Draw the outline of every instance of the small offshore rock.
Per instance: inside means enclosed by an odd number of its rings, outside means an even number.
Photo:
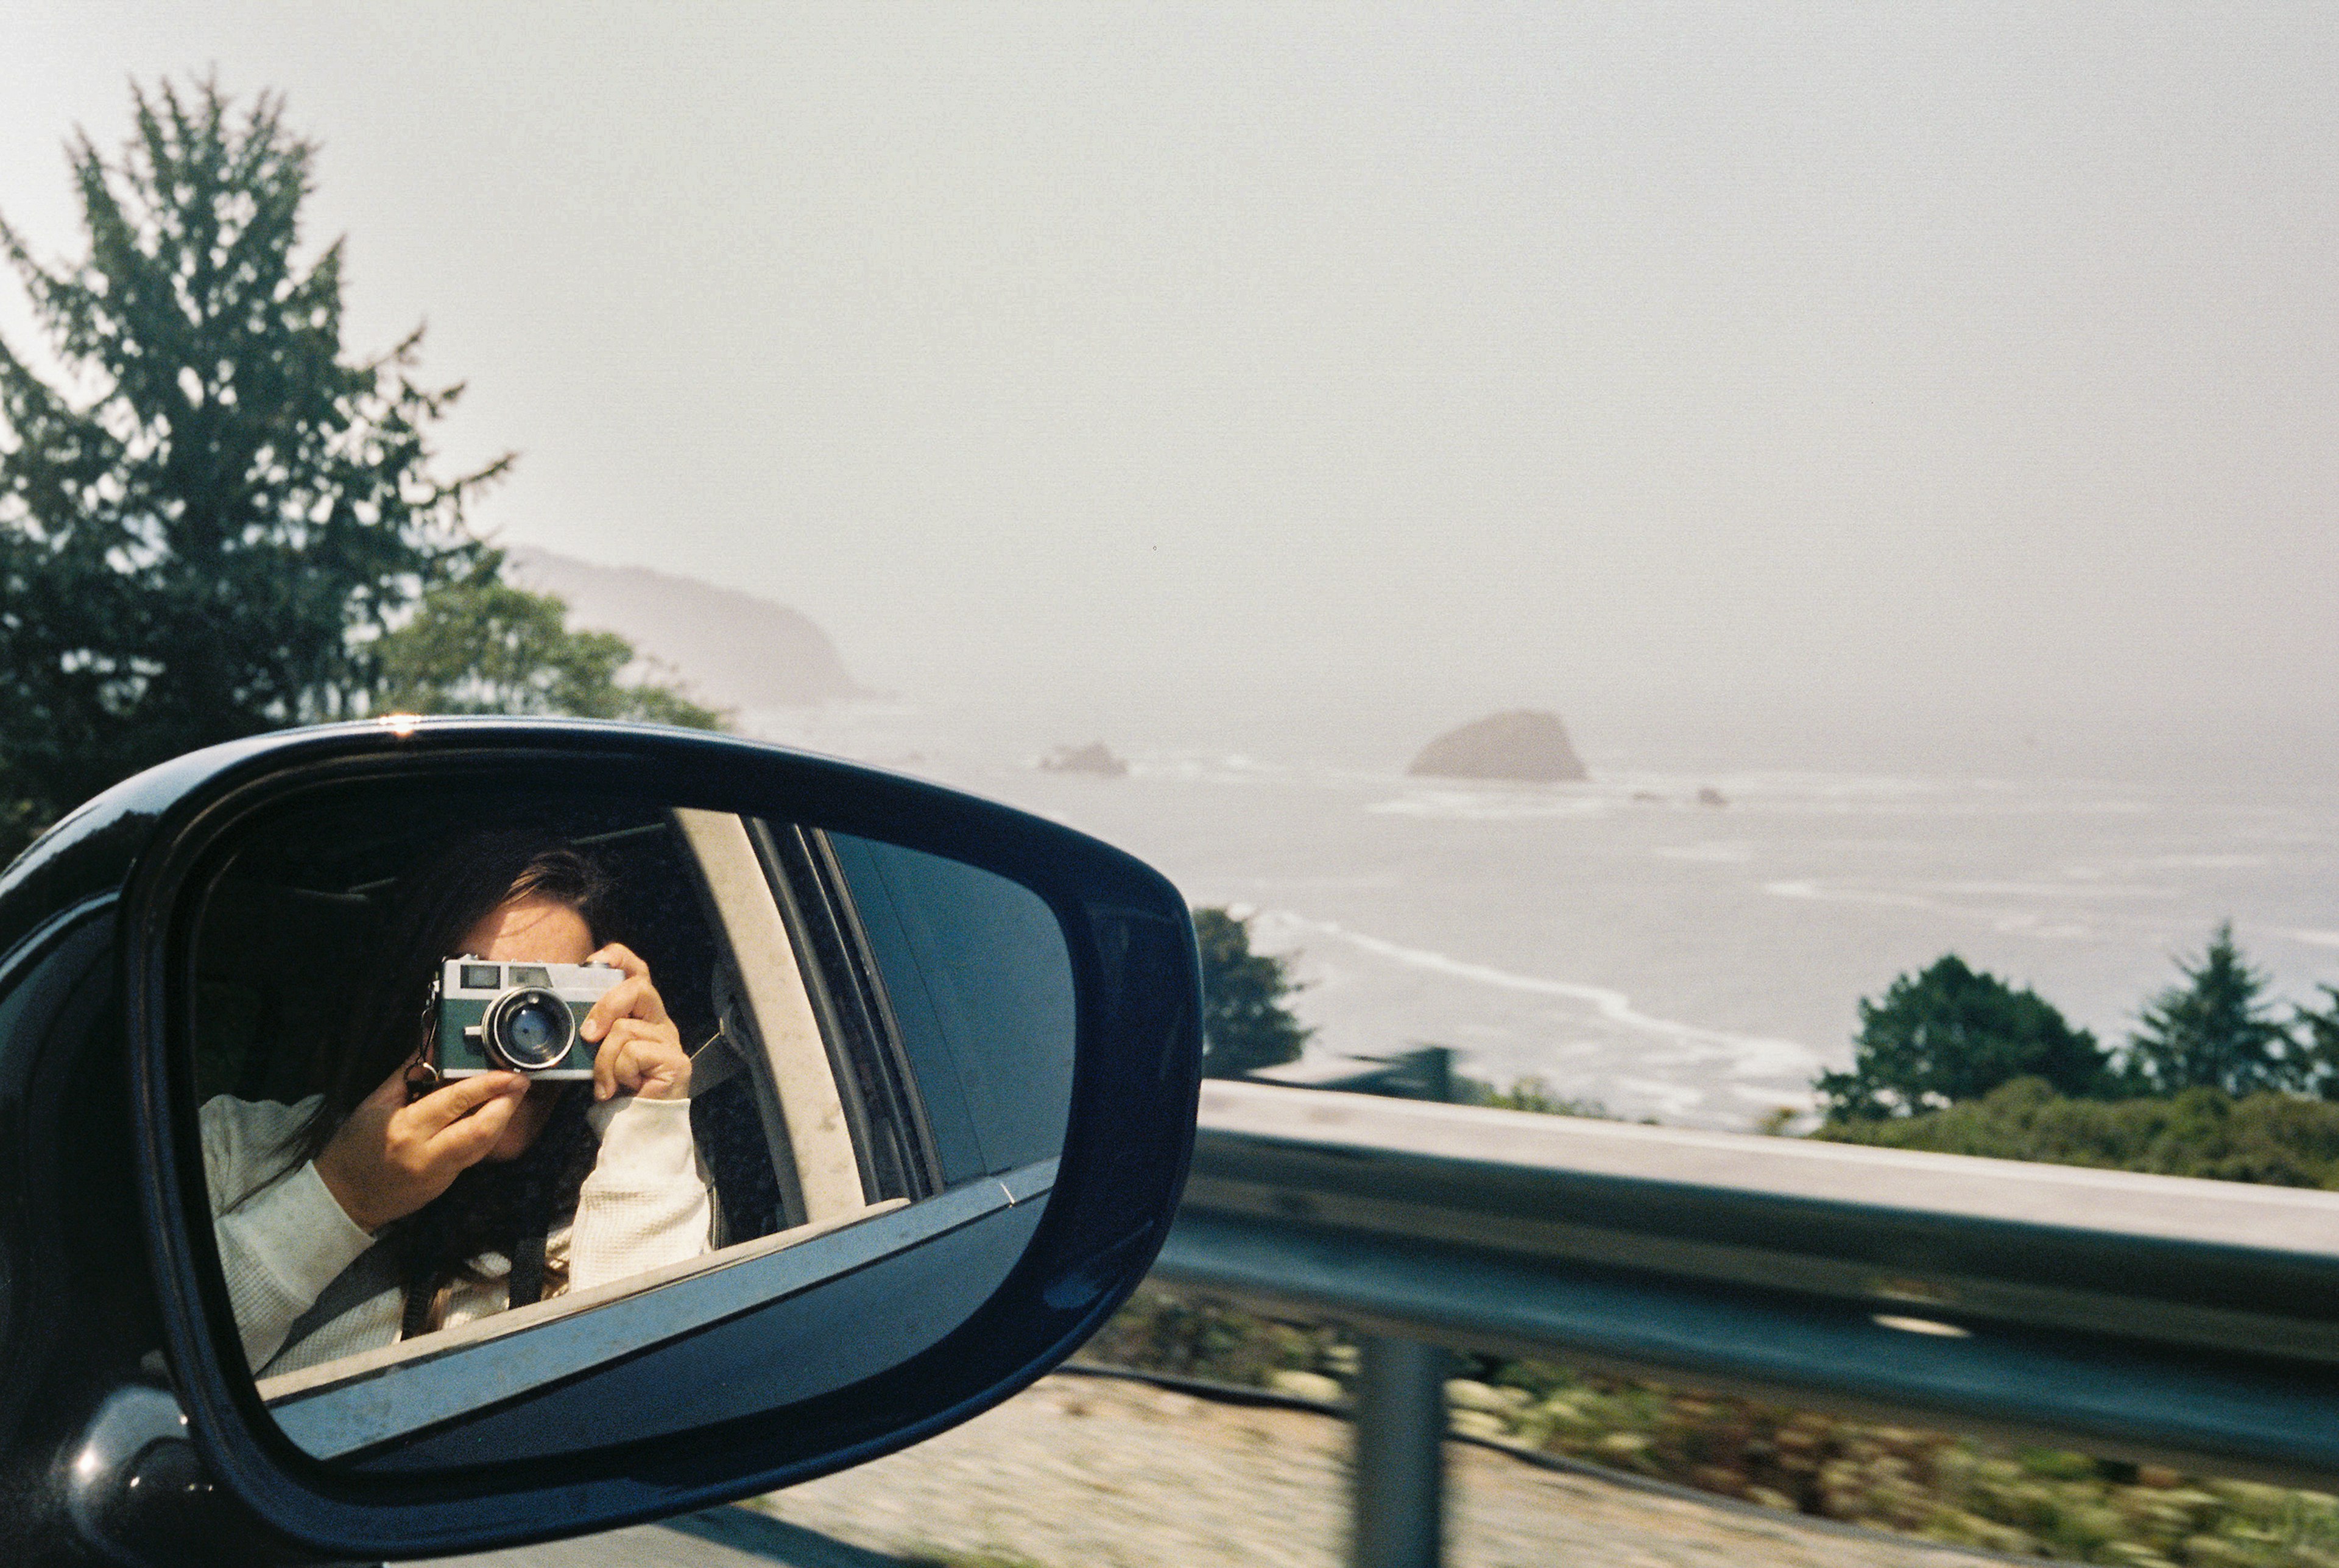
[[[1079,746],[1061,745],[1039,761],[1037,765],[1042,771],[1081,774],[1107,777],[1127,776],[1130,765],[1100,741]]]
[[[1725,796],[1717,789],[1712,786],[1702,786],[1698,790],[1696,798],[1699,804],[1703,806],[1716,808],[1725,807],[1729,804]]]

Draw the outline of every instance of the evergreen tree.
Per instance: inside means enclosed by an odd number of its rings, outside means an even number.
[[[2339,1100],[2339,987],[2323,985],[2325,1005],[2320,1011],[2301,1006],[2295,1010],[2294,1038],[2298,1082],[2293,1087],[2328,1100]]]
[[[1951,953],[1919,974],[1896,977],[1881,1001],[1860,1000],[1854,1065],[1850,1072],[1822,1072],[1814,1084],[1831,1120],[1875,1119],[1917,1114],[1983,1096],[2013,1079],[2042,1078],[2064,1095],[2098,1093],[2106,1077],[2107,1056],[2089,1031],[2072,1029],[2058,1011],[2028,989],[2018,991],[1989,973],[1975,971]]]
[[[376,702],[381,712],[549,715],[633,720],[707,728],[723,728],[723,716],[694,703],[670,685],[651,681],[621,684],[618,676],[637,659],[634,646],[615,633],[567,630],[565,604],[558,597],[528,592],[500,580],[501,552],[488,551],[464,578],[432,588],[411,620],[379,640],[372,652],[380,680]]]
[[[1299,1025],[1283,1001],[1294,990],[1287,960],[1250,951],[1248,921],[1235,918],[1224,908],[1204,907],[1193,912],[1201,963],[1205,1076],[1227,1078],[1297,1060],[1310,1031]]]
[[[2196,1087],[2216,1088],[2235,1097],[2301,1086],[2302,1066],[2287,1029],[2275,1020],[2264,997],[2265,978],[2247,965],[2235,944],[2230,922],[2220,924],[2198,963],[2177,962],[2185,982],[2164,990],[2143,1011],[2140,1028],[2129,1036],[2122,1074],[2134,1091],[2166,1096]]]
[[[66,148],[88,233],[85,257],[49,265],[3,220],[0,242],[66,375],[54,386],[0,344],[0,861],[46,822],[122,776],[192,748],[273,727],[362,713],[374,682],[371,642],[430,586],[469,573],[478,550],[461,524],[465,502],[505,461],[450,478],[437,473],[426,436],[460,391],[414,381],[419,330],[377,360],[342,355],[340,243],[304,265],[296,256],[314,148],[282,124],[281,99],[264,94],[241,113],[210,81],[185,94],[168,83],[132,93],[136,135],[113,161],[79,135]]]

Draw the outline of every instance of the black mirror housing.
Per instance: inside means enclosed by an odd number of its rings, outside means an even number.
[[[803,1481],[913,1444],[987,1408],[1045,1373],[1096,1330],[1145,1273],[1166,1236],[1192,1146],[1199,1060],[1199,984],[1191,926],[1178,890],[1136,860],[1069,829],[966,794],[854,764],[700,733],[580,721],[400,720],[290,732],[195,753],[126,783],[66,820],[0,881],[0,978],[72,908],[109,908],[114,1006],[89,1051],[113,1054],[144,1235],[83,1238],[79,1246],[127,1257],[116,1286],[149,1302],[119,1320],[150,1323],[207,1479],[238,1518],[300,1554],[366,1559],[474,1552],[646,1521]],[[213,1242],[192,1080],[191,922],[222,846],[242,824],[289,800],[331,788],[496,789],[517,798],[570,790],[584,777],[597,788],[717,813],[765,814],[955,862],[1027,889],[1055,916],[1070,971],[1077,1044],[1052,1188],[996,1288],[936,1340],[891,1364],[878,1357],[842,1386],[792,1398],[774,1360],[808,1353],[804,1322],[748,1296],[689,1319],[656,1343],[623,1345],[356,1462],[317,1457],[287,1437],[248,1372]],[[661,1402],[685,1412],[648,1436],[607,1421],[609,1439],[543,1455],[500,1456],[491,1435],[518,1423],[589,1434],[594,1415]],[[54,1461],[54,1432],[17,1419],[0,1384],[0,1466],[21,1476]],[[22,1315],[0,1316],[0,1351],[15,1356]],[[94,1419],[116,1372],[75,1396]],[[156,1346],[122,1344],[105,1360],[133,1367]],[[0,1036],[0,1070],[32,1047]],[[20,1188],[73,1178],[26,1168]]]

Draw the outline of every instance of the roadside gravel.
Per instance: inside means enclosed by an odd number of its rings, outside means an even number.
[[[1345,1539],[1348,1427],[1339,1420],[1300,1410],[1223,1405],[1132,1382],[1057,1376],[968,1425],[887,1459],[761,1499],[756,1505],[781,1520],[864,1548],[944,1563],[1070,1568],[1189,1568],[1198,1563],[1261,1564],[1261,1568],[1339,1568]],[[1544,1470],[1476,1445],[1449,1444],[1449,1562],[1458,1568],[1974,1568],[1981,1559],[1965,1553],[1831,1531],[1816,1524],[1647,1494],[1587,1477]]]

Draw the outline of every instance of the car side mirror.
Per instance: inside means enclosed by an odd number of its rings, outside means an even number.
[[[479,1551],[654,1518],[806,1479],[920,1440],[1004,1398],[1068,1356],[1136,1285],[1167,1233],[1191,1146],[1200,1046],[1193,934],[1177,890],[1138,862],[1062,827],[928,784],[725,738],[621,725],[503,721],[342,725],[216,748],[130,782],[87,815],[124,869],[113,912],[119,1030],[94,1050],[123,1052],[150,1285],[171,1385],[210,1483],[266,1533],[321,1556],[377,1558]],[[121,1475],[78,1478],[81,1529],[170,1536],[169,1504],[133,1526],[135,1464],[117,1457]],[[60,895],[28,863],[92,857],[71,823],[0,888],[0,944]]]

